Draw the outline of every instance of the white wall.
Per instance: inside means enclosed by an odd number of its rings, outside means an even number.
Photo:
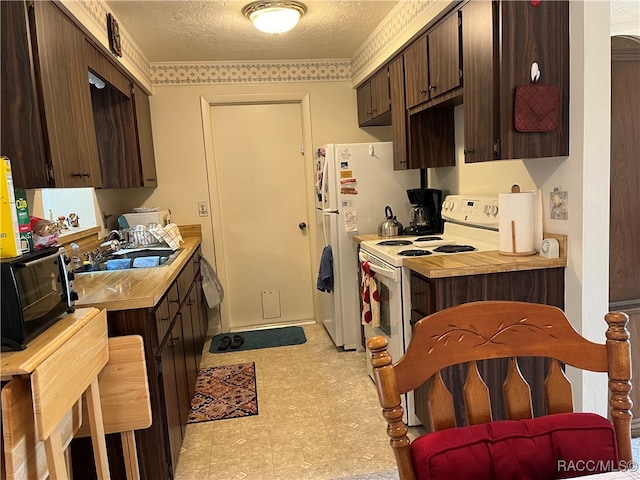
[[[457,193],[494,193],[507,192],[513,183],[518,183],[524,190],[543,189],[543,222],[545,231],[568,235],[568,264],[565,276],[566,291],[565,310],[575,328],[588,338],[602,343],[606,326],[604,316],[608,309],[608,248],[610,125],[610,72],[609,1],[571,1],[570,6],[570,156],[565,158],[533,159],[491,162],[480,164],[464,164],[463,147],[464,126],[462,120],[463,106],[456,108],[456,167],[429,170],[430,185]],[[607,381],[602,375],[570,372],[577,409],[605,414],[607,410]],[[549,194],[555,187],[568,192],[568,220],[550,220]]]

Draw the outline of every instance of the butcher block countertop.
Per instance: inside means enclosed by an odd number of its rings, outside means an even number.
[[[184,240],[178,255],[170,264],[149,268],[134,268],[123,270],[105,271],[75,274],[74,289],[79,294],[79,300],[75,303],[75,307],[95,307],[113,311],[153,307],[157,304],[201,243],[200,229],[180,226],[180,231]]]
[[[499,254],[498,251],[473,252],[467,253],[408,258],[403,261],[403,266],[428,278],[439,278],[529,270],[563,267],[567,266],[567,236],[545,233],[544,238],[554,237],[559,240],[560,250],[560,258],[544,258],[539,255],[523,256],[507,256]],[[353,241],[359,244],[363,241],[390,238],[376,235],[361,235],[353,237]]]

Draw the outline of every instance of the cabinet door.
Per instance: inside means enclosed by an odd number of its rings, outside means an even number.
[[[95,84],[91,86],[91,99],[103,184],[103,188],[129,188],[142,186],[142,171],[138,153],[137,137],[135,127],[135,114],[132,96],[132,82],[105,57],[103,53],[87,41],[85,47],[88,63],[87,76],[90,72],[104,82],[104,86],[100,89]]]
[[[168,441],[170,452],[169,457],[172,465],[176,467],[182,442],[182,432],[178,391],[178,385],[176,381],[176,365],[174,359],[175,347],[170,337],[166,342],[162,344],[156,357],[157,369],[159,373],[159,381],[163,390],[164,403],[166,420]]]
[[[386,66],[373,76],[370,82],[371,104],[371,110],[372,118],[377,118],[387,114],[390,110],[390,90],[388,69]]]
[[[191,306],[187,296],[187,300],[182,306],[178,314],[181,319],[181,325],[183,341],[184,356],[186,376],[186,381],[189,403],[193,393],[198,369],[198,364],[196,352],[196,330],[195,332]]]
[[[497,133],[494,129],[494,92],[493,51],[494,38],[493,25],[493,2],[478,1],[465,4],[461,11],[462,21],[462,36],[464,87],[464,148],[465,162],[469,163],[492,160],[497,158]]]
[[[404,170],[409,168],[409,162],[407,146],[407,113],[405,99],[405,88],[404,57],[401,56],[389,64],[389,75],[392,131],[394,170]]]
[[[447,18],[432,31],[428,36],[429,89],[429,98],[432,99],[453,89],[459,86],[461,75],[459,34],[460,30],[459,12],[455,12],[454,14]]]
[[[200,294],[200,290],[197,286],[201,283],[195,280],[189,293],[187,303],[190,309],[193,334],[194,354],[194,361],[196,377],[199,370],[206,330],[203,330],[203,323],[201,315]]]
[[[371,118],[371,86],[370,82],[366,82],[357,89],[357,102],[358,122],[359,126],[364,126]]]
[[[30,4],[30,19],[35,28],[35,36],[32,40],[39,67],[39,89],[42,99],[47,135],[56,187],[101,187],[102,183],[87,71],[85,59],[84,34],[50,1],[40,1]]]
[[[196,298],[197,306],[199,310],[199,316],[201,323],[201,344],[204,346],[207,337],[208,325],[208,310],[205,298],[203,292],[202,287],[202,283],[199,278],[196,282]]]
[[[530,2],[504,1],[498,3],[499,11],[500,78],[499,83],[500,133],[499,158],[504,159],[538,158],[567,156],[569,152],[569,1],[556,1],[540,2],[535,8]],[[557,126],[554,130],[547,132],[520,132],[515,130],[514,122],[515,102],[515,90],[518,86],[531,84],[531,66],[534,61],[538,63],[541,73],[539,82],[557,86],[559,91]]]
[[[417,318],[418,320],[435,312],[436,311],[435,304],[434,289],[427,279],[415,273],[411,273],[410,279],[411,305],[412,320]]]
[[[186,360],[185,339],[183,335],[183,319],[180,311],[178,313],[168,338],[171,343],[175,368],[176,388],[178,399],[178,407],[180,419],[181,433],[182,437],[184,437],[187,422],[190,409],[190,404],[191,398],[188,386],[188,378]]]
[[[410,45],[406,50],[404,54],[405,84],[406,94],[406,107],[411,108],[429,99],[428,92],[428,58],[427,41],[426,37],[421,37]]]
[[[454,107],[450,105],[439,105],[421,111],[409,116],[409,138],[408,143],[409,147],[409,168],[426,168],[450,166],[455,166],[455,128]]]
[[[142,185],[145,187],[157,187],[157,177],[152,132],[150,106],[149,98],[143,90],[133,85],[133,95],[136,118],[136,125],[139,160],[141,165],[142,173]]]
[[[35,76],[26,3],[20,1],[0,1],[0,61],[1,117],[2,133],[0,137],[0,153],[11,160],[13,183],[16,188],[43,188],[52,186],[49,174],[49,165],[46,155],[37,94],[35,86]]]
[[[154,311],[154,318],[156,323],[156,327],[158,335],[158,343],[162,342],[168,331],[169,327],[171,323],[171,319],[169,316],[169,301],[166,295],[156,307]]]

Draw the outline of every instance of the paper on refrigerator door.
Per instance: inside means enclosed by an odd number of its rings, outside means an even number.
[[[358,230],[357,223],[357,212],[354,210],[345,210],[344,214],[345,232],[355,232]]]

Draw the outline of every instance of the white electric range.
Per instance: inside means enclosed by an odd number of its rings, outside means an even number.
[[[410,270],[402,266],[405,259],[437,255],[461,255],[477,252],[498,250],[498,196],[449,195],[444,199],[441,216],[445,220],[443,234],[403,237],[365,241],[360,244],[359,258],[361,271],[365,262],[374,274],[377,289],[380,295],[380,327],[373,327],[368,325],[364,327],[365,338],[381,335],[388,339],[388,350],[394,362],[403,355],[409,343],[411,336]],[[414,413],[413,396],[409,394],[403,397],[403,407],[405,411],[405,421],[410,425],[419,425],[420,422]],[[372,368],[367,358],[367,367],[371,377]]]

